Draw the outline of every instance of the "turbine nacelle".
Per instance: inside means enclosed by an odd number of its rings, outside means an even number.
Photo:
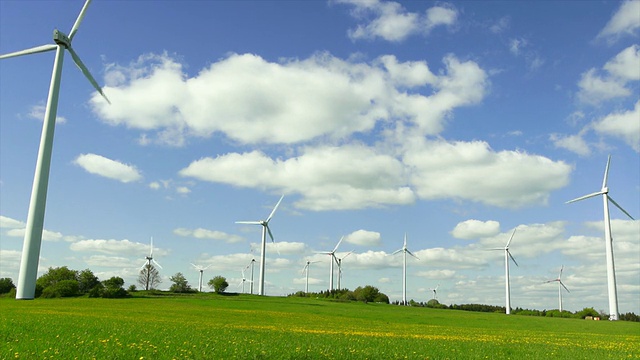
[[[56,28],[53,32],[53,39],[55,43],[64,47],[68,49],[71,45],[71,39],[65,34]]]

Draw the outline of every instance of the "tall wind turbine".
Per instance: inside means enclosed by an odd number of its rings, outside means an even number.
[[[509,259],[511,259],[517,267],[518,265],[514,258],[511,254],[509,250],[509,246],[515,234],[517,227],[513,232],[507,243],[504,248],[495,248],[490,250],[504,250],[505,262],[505,282],[506,310],[506,314],[509,315],[511,307],[510,296],[510,290],[509,267]]]
[[[318,261],[311,261],[307,260],[302,272],[306,274],[306,280],[305,293],[308,293],[309,278],[309,274],[310,264],[320,262]]]
[[[614,259],[613,250],[613,240],[611,232],[610,216],[609,211],[609,200],[626,215],[633,220],[635,219],[608,195],[609,191],[607,184],[608,175],[611,156],[609,155],[605,170],[603,183],[600,191],[593,193],[568,201],[567,204],[596,196],[602,195],[604,210],[604,226],[606,253],[609,303],[609,320],[618,320],[618,306]]]
[[[344,238],[344,236],[343,235],[337,244],[332,251],[320,252],[317,253],[331,256],[330,257],[330,272],[329,287],[329,291],[333,291],[334,270],[334,262],[338,263],[337,262],[337,258],[335,257],[335,253],[340,245]]]
[[[394,255],[401,252],[403,253],[403,301],[402,299],[403,305],[407,305],[406,294],[406,267],[407,253],[415,258],[419,260],[419,258],[410,251],[407,248],[407,237],[405,232],[404,239],[404,243],[402,248],[392,253],[392,255]]]
[[[562,266],[559,273],[558,278],[552,280],[546,281],[545,282],[545,283],[558,282],[558,286],[559,306],[559,310],[561,313],[563,309],[562,306],[562,288],[563,288],[568,292],[570,292],[566,286],[564,284],[561,279],[562,274],[563,270],[563,266]]]
[[[253,294],[254,273],[254,265],[256,261],[253,257],[252,259],[245,269],[251,268],[250,288],[250,294],[254,295]]]
[[[266,220],[254,221],[236,221],[236,223],[241,224],[260,225],[262,226],[261,257],[260,265],[259,284],[259,295],[264,295],[265,258],[266,242],[266,234],[268,233],[273,243],[275,243],[274,238],[271,231],[269,227],[269,223],[277,209],[283,199],[284,195],[283,194]]]
[[[162,267],[159,263],[154,260],[153,255],[153,237],[151,237],[150,242],[150,251],[148,256],[145,256],[146,263],[139,270],[146,269],[147,272],[146,277],[146,285],[145,290],[149,290],[149,284],[151,276],[151,269],[153,265],[151,264],[152,262],[159,267],[162,268]]]
[[[349,252],[341,258],[336,258],[338,267],[338,280],[337,289],[340,290],[341,288],[341,281],[342,273],[341,266],[342,260],[343,260],[351,254],[353,253],[353,250]]]
[[[199,286],[198,291],[201,292],[202,290],[202,284],[203,274],[204,270],[205,270],[211,266],[211,264],[205,267],[199,266],[192,263],[191,264],[195,269],[199,271]]]
[[[68,50],[74,62],[97,91],[109,102],[107,98],[98,84],[72,47],[71,42],[76,34],[89,5],[91,0],[87,0],[84,5],[68,36],[56,29],[53,33],[54,44],[43,45],[2,55],[0,55],[0,59],[8,58],[50,51],[56,51],[43,125],[29,207],[25,232],[17,290],[16,299],[33,299],[35,295],[35,289],[41,245],[50,167],[54,132],[62,70],[63,61],[65,50]]]

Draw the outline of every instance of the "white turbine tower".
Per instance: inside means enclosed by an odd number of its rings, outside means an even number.
[[[264,295],[264,291],[265,261],[266,239],[266,234],[268,233],[273,243],[275,243],[274,238],[271,231],[269,227],[269,223],[277,209],[283,199],[284,195],[283,194],[266,220],[254,221],[236,221],[236,223],[241,224],[260,225],[262,226],[261,257],[260,265],[259,284],[259,295]]]
[[[558,286],[559,306],[559,310],[561,313],[563,309],[562,304],[562,288],[564,288],[567,292],[571,292],[568,289],[564,284],[561,279],[562,274],[563,270],[563,266],[562,266],[559,273],[558,278],[552,280],[546,281],[545,282],[545,283],[558,282]]]
[[[205,270],[211,266],[212,265],[209,265],[205,267],[199,266],[192,263],[191,264],[195,269],[199,271],[199,286],[198,291],[201,292],[202,290],[202,286],[203,274],[204,270]]]
[[[415,258],[419,260],[419,258],[410,251],[407,248],[407,237],[405,232],[404,239],[404,243],[402,248],[392,253],[392,255],[394,255],[401,252],[403,253],[403,299],[402,301],[403,305],[407,305],[406,294],[406,267],[407,253]]]
[[[145,256],[145,260],[146,260],[145,264],[139,269],[141,270],[146,269],[147,272],[146,277],[146,285],[145,290],[149,290],[149,284],[151,277],[151,272],[152,262],[160,268],[162,268],[162,267],[158,262],[154,260],[153,255],[153,237],[151,237],[150,242],[150,251],[148,256]]]
[[[344,236],[343,235],[337,244],[332,251],[320,252],[316,252],[319,254],[329,255],[330,257],[330,272],[329,287],[329,291],[333,291],[334,270],[334,263],[335,261],[337,264],[337,260],[335,256],[335,253],[340,245],[344,238]]]
[[[342,260],[343,260],[351,254],[353,253],[353,250],[352,250],[341,258],[335,258],[337,259],[338,271],[338,282],[337,289],[340,290],[341,288],[341,282],[342,272],[341,268]]]
[[[610,216],[609,211],[609,200],[626,215],[633,220],[635,219],[608,195],[609,189],[607,186],[608,174],[611,157],[609,154],[605,170],[604,178],[601,190],[569,201],[566,203],[571,203],[592,197],[602,195],[604,210],[604,230],[606,253],[607,274],[608,282],[609,309],[609,320],[618,320],[619,315],[618,310],[617,289],[616,284],[613,248],[613,240],[611,232]]]
[[[309,274],[310,264],[320,262],[318,261],[311,261],[307,260],[305,265],[301,272],[305,273],[306,277],[305,293],[308,293],[309,278]]]
[[[430,288],[429,291],[430,289],[433,293],[433,299],[435,300],[437,296],[437,289],[439,288],[439,284],[434,288]]]
[[[514,258],[511,254],[509,250],[509,246],[515,234],[517,227],[513,232],[507,243],[504,248],[495,248],[490,250],[504,250],[505,264],[505,286],[506,306],[505,304],[506,310],[506,314],[509,315],[511,306],[510,297],[510,289],[509,266],[509,257],[517,267],[518,265]]]
[[[250,294],[254,295],[253,294],[254,273],[254,265],[256,261],[253,257],[252,259],[245,269],[251,268],[250,288]]]
[[[68,36],[56,29],[53,33],[54,44],[43,45],[11,53],[0,55],[0,59],[3,59],[55,50],[56,51],[40,142],[26,225],[18,283],[16,295],[16,299],[33,299],[35,295],[35,285],[40,254],[50,167],[54,132],[58,103],[63,61],[65,50],[69,51],[75,63],[96,90],[109,102],[102,90],[72,47],[71,43],[91,1],[87,0],[84,5]]]

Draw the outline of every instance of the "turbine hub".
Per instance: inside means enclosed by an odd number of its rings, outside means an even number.
[[[63,46],[66,48],[70,48],[71,41],[68,37],[67,35],[56,29],[55,29],[53,33],[53,39],[56,44]]]
[[[608,194],[609,190],[608,187],[603,187],[601,191],[603,194]]]

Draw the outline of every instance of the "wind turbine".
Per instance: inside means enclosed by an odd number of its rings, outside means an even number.
[[[435,301],[437,294],[437,289],[439,288],[439,284],[434,288],[430,288],[430,289],[433,293],[433,298]]]
[[[309,272],[310,264],[320,262],[318,261],[311,261],[307,260],[305,265],[303,269],[302,268],[302,272],[306,274],[306,280],[305,293],[308,293],[309,277]]]
[[[559,273],[558,278],[552,280],[546,281],[545,282],[545,283],[558,282],[558,286],[559,304],[559,311],[562,312],[562,288],[563,288],[568,292],[570,292],[566,286],[564,284],[561,279],[562,274],[563,270],[563,266],[562,266]]]
[[[335,258],[337,259],[338,271],[338,282],[337,289],[340,290],[341,288],[341,279],[342,275],[341,266],[342,260],[343,260],[351,254],[353,253],[353,250],[352,250],[341,258]]]
[[[238,283],[238,287],[242,286],[242,293],[245,293],[245,288],[244,286],[245,282],[249,281],[250,283],[254,282],[251,280],[247,280],[245,274],[244,270],[248,269],[249,265],[248,265],[241,270],[242,276],[242,278],[239,284]]]
[[[141,270],[145,269],[145,267],[147,271],[146,278],[146,285],[145,290],[149,290],[149,283],[151,276],[151,269],[153,265],[150,263],[152,262],[159,267],[162,268],[162,267],[159,263],[154,260],[153,255],[153,237],[151,237],[150,242],[150,252],[148,256],[145,256],[146,262],[140,269]]]
[[[254,295],[253,294],[254,273],[254,265],[256,261],[253,257],[252,259],[245,269],[251,267],[251,271],[250,290],[250,294]]]
[[[636,220],[608,195],[609,189],[607,186],[608,175],[611,155],[609,155],[605,170],[603,183],[600,191],[593,193],[571,200],[565,203],[570,203],[600,195],[602,194],[604,210],[604,225],[607,271],[609,303],[609,320],[618,320],[618,306],[614,259],[613,250],[613,240],[611,232],[610,216],[609,211],[609,200],[612,203],[631,219]]]
[[[199,266],[192,263],[191,264],[195,269],[199,271],[199,286],[198,291],[201,292],[202,290],[202,284],[203,274],[204,270],[205,270],[211,266],[211,264],[205,267]]]
[[[284,195],[283,194],[266,220],[254,221],[235,221],[239,224],[262,225],[261,257],[260,265],[259,284],[259,295],[264,295],[265,258],[266,242],[266,234],[268,233],[273,243],[275,243],[274,238],[271,231],[269,227],[269,223],[277,209],[283,199]]]
[[[392,255],[394,255],[401,252],[403,253],[403,298],[402,303],[403,301],[403,305],[407,305],[406,294],[406,267],[407,253],[419,260],[419,258],[410,251],[407,248],[407,237],[405,232],[404,239],[404,243],[402,248],[392,253]]]
[[[517,267],[518,265],[514,258],[511,254],[509,250],[509,246],[515,234],[517,227],[513,232],[507,243],[504,248],[495,248],[489,250],[504,250],[505,262],[505,284],[506,306],[506,314],[509,315],[511,306],[510,299],[510,290],[509,267],[509,257]]]
[[[320,252],[316,252],[319,254],[329,255],[330,257],[330,274],[329,287],[329,291],[333,291],[334,270],[334,262],[338,263],[337,262],[337,260],[335,256],[335,253],[340,245],[344,238],[344,236],[343,235],[337,244],[332,251]]]
[[[16,298],[17,299],[33,299],[35,295],[35,289],[41,244],[51,159],[54,132],[58,103],[63,61],[65,50],[69,51],[75,63],[96,90],[110,103],[108,99],[98,84],[72,47],[71,42],[76,34],[89,5],[91,0],[87,0],[84,5],[68,36],[55,28],[53,35],[54,44],[43,45],[2,55],[0,55],[1,59],[33,54],[55,50],[56,51],[40,142],[26,225]]]

